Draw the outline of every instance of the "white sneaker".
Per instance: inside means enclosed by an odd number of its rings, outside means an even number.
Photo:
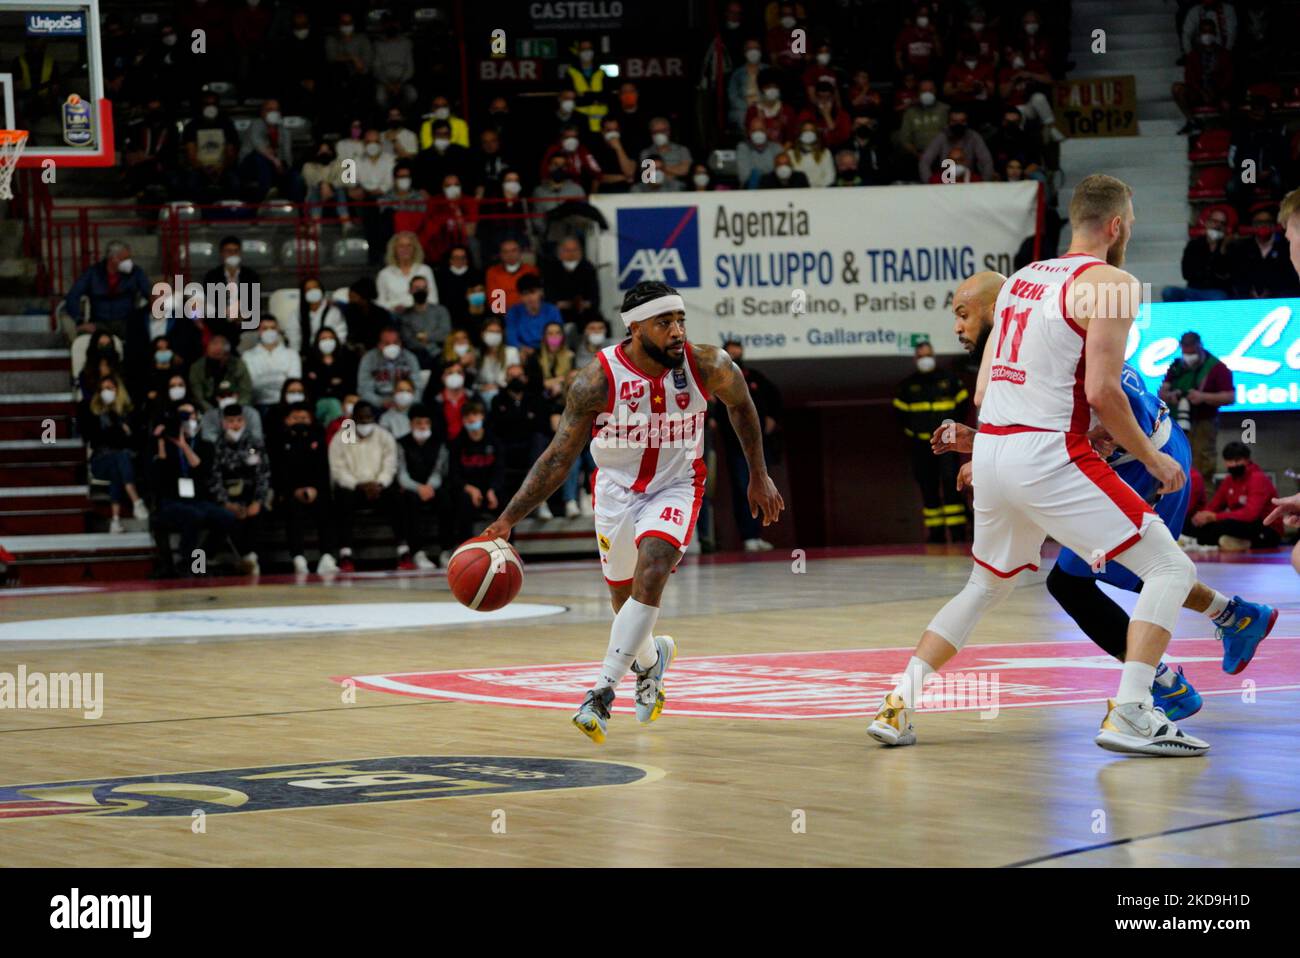
[[[304,555],[295,555],[292,559],[294,572],[297,574],[306,574],[309,570],[308,563]]]
[[[133,505],[133,515],[136,520],[146,520],[149,516],[149,511],[146,504],[143,499],[136,499]]]
[[[585,491],[580,494],[578,503],[581,516],[590,517],[594,516],[594,509],[592,503],[592,498],[590,493]]]
[[[905,746],[914,744],[917,738],[910,720],[910,713],[901,697],[892,692],[886,696],[877,714],[867,729],[868,735],[881,744],[889,746]]]
[[[1130,703],[1118,704],[1113,700],[1108,700],[1108,712],[1094,741],[1101,747],[1114,752],[1171,757],[1204,755],[1210,747],[1209,743],[1184,733],[1160,708],[1144,703]]]
[[[576,500],[567,500],[565,503],[565,518],[574,518],[580,516],[580,511],[579,506]]]
[[[424,570],[436,569],[437,565],[431,560],[423,550],[416,552],[413,558],[417,569]]]
[[[242,556],[242,570],[243,574],[255,576],[260,574],[260,568],[257,555],[254,551]]]
[[[548,521],[554,519],[554,516],[547,503],[544,502],[536,509],[534,514],[537,519],[544,521]]]
[[[337,562],[331,554],[326,553],[321,555],[317,565],[316,571],[318,575],[332,574],[337,573],[338,569]]]
[[[109,531],[112,534],[120,534],[124,532],[124,526],[120,518],[115,516],[110,520]]]
[[[745,540],[744,545],[744,551],[749,552],[763,552],[772,550],[775,547],[770,543],[759,538]]]

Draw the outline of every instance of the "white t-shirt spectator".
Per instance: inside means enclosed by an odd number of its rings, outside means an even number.
[[[271,405],[279,402],[281,390],[285,381],[291,378],[300,378],[302,374],[300,355],[280,341],[271,349],[261,344],[241,354],[251,380],[254,405]]]
[[[395,161],[394,156],[382,154],[374,159],[365,154],[357,162],[357,184],[368,193],[382,194],[391,191],[394,186],[393,170]]]
[[[409,289],[412,279],[418,276],[426,279],[429,287],[428,303],[435,304],[439,303],[436,283],[432,269],[424,262],[412,267],[409,273],[403,273],[398,266],[392,265],[384,267],[376,278],[378,297],[376,301],[379,305],[388,310],[409,308],[414,302]]]
[[[808,180],[811,188],[827,188],[835,181],[836,173],[831,150],[823,148],[819,160],[814,150],[806,152],[797,148],[788,151],[793,169],[804,173]]]

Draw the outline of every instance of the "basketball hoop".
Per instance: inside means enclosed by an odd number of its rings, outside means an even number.
[[[28,136],[28,132],[24,130],[0,130],[0,202],[14,199],[10,185],[18,160],[24,149]]]

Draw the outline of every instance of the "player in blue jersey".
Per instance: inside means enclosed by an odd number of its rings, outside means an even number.
[[[1050,593],[1094,643],[1121,662],[1124,658],[1129,617],[1119,605],[1098,586],[1101,582],[1137,593],[1143,582],[1119,563],[1099,560],[1098,567],[1067,549],[1063,549],[1046,582]],[[1223,670],[1233,675],[1244,668],[1279,616],[1273,607],[1228,597],[1198,582],[1183,605],[1212,619],[1224,647]],[[1175,458],[1187,473],[1191,467],[1191,448],[1185,435],[1172,421],[1165,403],[1147,390],[1138,370],[1126,364],[1122,374],[1122,384],[1136,419],[1159,450]],[[978,360],[993,326],[993,305],[1005,277],[989,271],[967,279],[954,294],[955,331],[964,348]],[[1115,447],[1109,436],[1100,427],[1089,436],[1119,476],[1151,504],[1176,539],[1184,524],[1190,489],[1186,483],[1178,492],[1160,496],[1158,485],[1142,464]],[[1202,701],[1179,667],[1175,672],[1161,661],[1152,689],[1153,701],[1174,722],[1199,711]],[[932,441],[934,452],[969,451],[969,427],[955,426],[951,431],[939,430]]]

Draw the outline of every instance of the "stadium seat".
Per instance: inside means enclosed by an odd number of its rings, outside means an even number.
[[[1213,166],[1200,169],[1188,193],[1189,200],[1211,200],[1220,201],[1226,199],[1226,185],[1232,174],[1232,170],[1225,166]]]
[[[293,203],[282,200],[269,200],[262,203],[258,211],[258,218],[274,221],[292,220],[297,219],[299,214],[298,209]]]
[[[199,219],[199,212],[196,206],[188,201],[172,201],[159,210],[159,221],[173,220],[183,222],[192,222]]]
[[[347,237],[334,242],[331,260],[334,266],[367,266],[369,262],[369,243],[364,237]]]
[[[1189,159],[1194,163],[1222,162],[1226,161],[1231,141],[1231,132],[1226,129],[1211,129],[1203,132],[1193,140],[1189,153]]]
[[[285,240],[279,247],[279,261],[282,266],[293,267],[304,261],[318,262],[320,254],[319,244],[315,239],[294,237]]]
[[[241,255],[243,264],[258,269],[272,266],[272,257],[270,245],[265,239],[245,239],[242,244]]]
[[[219,262],[219,252],[215,243],[210,241],[196,240],[190,240],[187,247],[188,260],[191,271],[207,270],[216,267]]]

